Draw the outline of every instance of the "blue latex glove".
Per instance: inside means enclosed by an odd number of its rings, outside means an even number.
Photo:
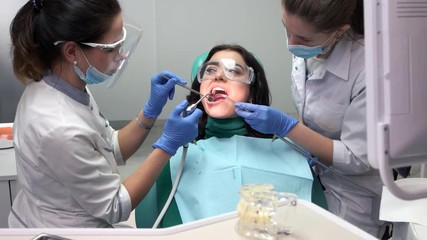
[[[150,96],[144,107],[143,113],[145,117],[150,119],[155,118],[160,114],[163,108],[166,103],[168,98],[172,100],[174,95],[175,89],[175,84],[180,84],[185,85],[187,82],[181,78],[167,71],[162,71],[160,74],[154,75],[151,79],[151,91]]]
[[[307,158],[308,163],[310,167],[313,167],[317,165],[317,163],[319,160],[317,157],[311,154],[310,154],[312,158],[308,157]],[[314,159],[314,160],[312,159],[313,157]]]
[[[190,112],[184,117],[181,113],[185,110],[189,103],[185,100],[175,107],[173,111],[170,115],[165,125],[163,132],[161,136],[152,146],[154,148],[160,148],[165,151],[171,155],[175,155],[178,148],[190,142],[196,138],[198,133],[198,120],[202,115],[202,111],[196,108],[194,111]]]
[[[248,103],[239,102],[235,104],[235,110],[238,115],[244,118],[244,119],[251,127],[259,132],[266,134],[275,134],[284,137],[298,122],[298,120],[288,115],[268,106],[252,104]]]

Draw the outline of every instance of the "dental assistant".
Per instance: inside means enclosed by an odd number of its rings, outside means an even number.
[[[90,92],[88,85],[117,79],[130,51],[138,41],[128,42],[134,39],[139,39],[141,32],[122,12],[118,0],[30,0],[18,11],[11,24],[13,68],[17,77],[26,87],[17,108],[13,131],[17,165],[18,179],[21,188],[14,201],[9,217],[9,228],[36,228],[69,227],[74,228],[113,227],[117,223],[127,220],[131,212],[147,193],[166,163],[179,147],[194,139],[197,135],[197,122],[202,113],[198,109],[184,118],[180,114],[186,107],[186,100],[177,106],[170,115],[160,138],[153,144],[154,150],[134,173],[122,182],[117,168],[117,164],[123,164],[140,147],[168,99],[173,97],[175,83],[185,84],[184,80],[166,71],[151,78],[151,95],[144,107],[131,122],[120,130],[113,129],[98,107]],[[171,80],[167,81],[161,75],[165,75]]]
[[[293,54],[292,69],[292,96],[299,115],[299,121],[288,115],[270,107],[243,103],[236,103],[236,112],[241,116],[255,129],[264,133],[270,133],[288,137],[318,158],[320,161],[354,181],[358,186],[319,166],[316,167],[321,181],[324,187],[329,211],[377,237],[383,236],[385,223],[379,220],[379,208],[382,184],[379,172],[371,167],[367,159],[365,66],[364,57],[363,18],[363,0],[282,0],[282,20],[287,36],[287,44],[289,51]]]

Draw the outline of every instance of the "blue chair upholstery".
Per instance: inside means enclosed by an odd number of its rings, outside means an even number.
[[[153,186],[144,198],[135,209],[135,220],[137,228],[152,228],[156,219],[158,215],[157,201],[156,188],[156,184],[155,182]]]

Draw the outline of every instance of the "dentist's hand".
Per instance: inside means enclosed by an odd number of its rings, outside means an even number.
[[[288,115],[268,106],[251,104],[249,103],[237,102],[239,103],[235,103],[236,110],[235,110],[238,115],[244,118],[244,119],[251,127],[259,132],[267,134],[275,134],[284,137],[298,122],[298,120]]]
[[[190,112],[187,116],[183,117],[181,113],[187,108],[188,102],[185,100],[175,107],[173,111],[170,115],[165,125],[163,133],[159,139],[153,144],[153,148],[160,148],[165,151],[171,155],[175,155],[178,148],[190,142],[196,138],[198,133],[198,120],[202,115],[202,111],[196,108],[194,111]]]
[[[171,101],[174,95],[175,89],[175,84],[180,84],[185,85],[187,82],[181,78],[167,71],[162,71],[160,74],[154,75],[151,79],[151,91],[150,96],[144,107],[143,112],[145,117],[151,119],[158,117],[167,101],[168,97]]]

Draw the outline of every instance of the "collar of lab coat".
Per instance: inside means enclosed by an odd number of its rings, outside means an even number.
[[[90,101],[90,97],[88,93],[74,87],[57,75],[54,74],[50,72],[46,75],[45,75],[43,79],[47,84],[61,92],[74,100],[84,105],[89,106]]]
[[[349,76],[350,65],[351,59],[351,55],[353,40],[346,36],[345,36],[338,42],[330,56],[326,66],[327,71],[328,71],[338,77],[348,82]]]

